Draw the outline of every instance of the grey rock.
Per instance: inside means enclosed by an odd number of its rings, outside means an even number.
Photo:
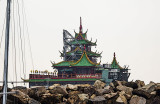
[[[52,94],[60,94],[64,95],[64,96],[68,94],[68,92],[67,92],[65,87],[58,86],[53,89],[48,91]]]
[[[89,99],[89,95],[87,94],[78,94],[78,98],[79,97],[81,101],[88,100]]]
[[[111,93],[111,90],[107,89],[97,89],[96,91],[96,95],[101,96],[105,94]]]
[[[124,86],[120,85],[122,86],[118,86],[115,88],[119,91],[123,91],[127,94],[132,95],[133,88],[128,87]]]
[[[50,85],[48,89],[51,90],[58,86],[60,86],[60,84],[53,84],[51,87]]]
[[[125,85],[125,86],[130,87],[134,89],[137,89],[138,88],[138,84],[135,82],[127,82]]]
[[[133,94],[138,95],[144,97],[148,99],[152,97],[151,92],[153,92],[156,88],[156,84],[152,82],[140,88],[136,89],[133,90]]]
[[[116,100],[116,104],[127,104],[127,100],[124,95],[119,95],[119,96]]]
[[[146,104],[146,99],[142,97],[136,96],[138,95],[133,95],[129,103],[130,104]]]
[[[114,97],[119,94],[117,93],[110,93],[108,94],[104,94],[103,96],[107,99],[109,99]]]
[[[67,84],[67,85],[66,89],[69,90],[77,90],[78,88],[78,86],[77,85]]]
[[[99,80],[96,80],[93,86],[97,89],[101,89],[105,87],[106,83],[103,82]]]
[[[136,80],[135,83],[137,83],[139,89],[140,88],[144,86],[145,86],[145,85],[144,81],[138,80]]]

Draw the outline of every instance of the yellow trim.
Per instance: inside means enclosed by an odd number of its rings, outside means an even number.
[[[91,64],[96,65],[96,64],[91,61],[88,57],[86,53],[86,50],[85,53],[87,59]]]
[[[71,64],[72,65],[78,64],[80,62],[84,55],[85,54],[87,59],[91,64],[96,65],[98,65],[102,62],[95,64],[97,63],[93,63],[88,57],[86,53],[86,51],[84,51],[80,59],[75,63]]]

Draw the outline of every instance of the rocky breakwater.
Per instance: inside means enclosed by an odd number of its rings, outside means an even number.
[[[55,84],[49,87],[50,88],[46,88],[43,86],[37,86],[29,88],[19,86],[8,90],[12,92],[16,92],[13,94],[9,94],[8,97],[7,104],[160,104],[160,83],[156,83],[152,82],[146,85],[143,81],[138,80],[134,82],[117,81],[113,82],[106,86],[107,85],[103,82],[99,80],[98,80],[96,81],[95,81],[94,85],[84,84],[78,84],[74,85],[70,84],[65,85]],[[0,102],[2,102],[2,95],[0,95]],[[0,87],[0,91],[2,92],[2,87]]]

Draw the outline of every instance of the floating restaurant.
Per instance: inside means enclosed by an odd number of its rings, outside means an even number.
[[[80,22],[79,33],[75,32],[75,34],[73,37],[67,30],[63,30],[63,44],[64,42],[63,50],[64,51],[60,52],[61,57],[63,57],[63,61],[56,63],[51,62],[52,64],[53,69],[56,69],[52,72],[48,72],[47,70],[43,71],[34,70],[33,69],[29,75],[29,80],[23,79],[25,82],[29,82],[29,87],[33,86],[50,85],[57,83],[62,84],[84,84],[89,83],[87,84],[92,84],[97,80],[101,80],[107,83],[109,83],[115,80],[121,80],[128,81],[130,74],[128,71],[128,67],[121,67],[117,61],[115,52],[111,64],[101,64],[101,60],[99,63],[97,60],[102,58],[101,53],[97,52],[93,52],[92,49],[93,46],[97,46],[97,43],[87,39],[87,31],[83,32],[82,22],[80,17]]]

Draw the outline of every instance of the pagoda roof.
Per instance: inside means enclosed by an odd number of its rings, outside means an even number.
[[[75,38],[76,40],[79,36],[82,37],[83,40],[87,39],[86,38],[86,33],[75,33]]]
[[[93,63],[88,57],[86,51],[84,51],[80,59],[76,62],[70,65],[75,66],[94,66],[99,65],[97,63]]]
[[[116,59],[115,52],[114,55],[113,60],[111,64],[111,68],[118,69],[125,69],[123,68],[122,68],[119,64]]]
[[[72,67],[73,65],[73,67],[77,66],[81,66],[81,67],[85,66],[89,67],[87,66],[97,66],[101,63],[98,63],[98,64],[91,61],[88,57],[86,51],[84,51],[81,57],[78,61],[63,61],[56,64],[54,64],[52,65],[56,67],[57,66],[67,66]]]

